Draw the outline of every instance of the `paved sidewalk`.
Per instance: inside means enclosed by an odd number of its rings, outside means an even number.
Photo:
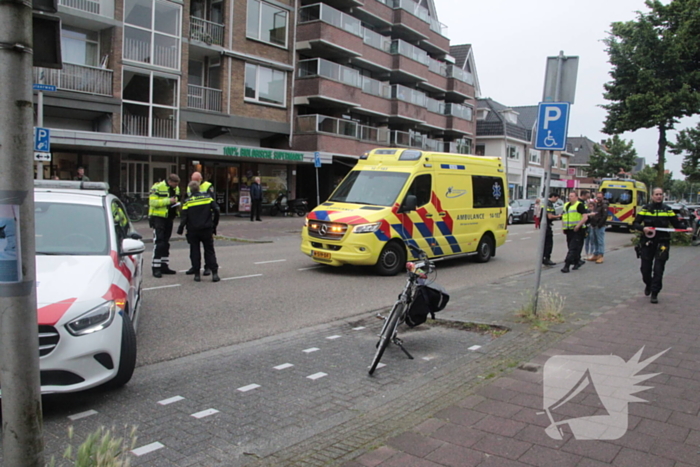
[[[592,311],[592,320],[531,359],[526,365],[532,372],[520,368],[503,371],[504,376],[490,380],[446,407],[404,428],[385,441],[343,463],[343,467],[438,466],[565,466],[590,467],[606,465],[644,467],[700,466],[700,345],[697,338],[700,333],[700,292],[697,285],[699,279],[700,249],[691,247],[673,247],[658,305],[652,305],[644,294],[637,262],[629,248],[622,254],[605,256],[611,260],[603,266],[587,265],[580,271],[566,275],[551,270],[545,274],[545,284],[568,282],[575,294],[568,294],[567,310],[574,310],[579,320],[585,321],[585,313]],[[603,440],[577,440],[568,425],[560,425],[564,432],[562,441],[550,438],[544,430],[551,423],[543,410],[543,366],[550,357],[565,355],[615,355],[627,362],[642,348],[641,362],[669,348],[666,353],[638,372],[642,374],[659,374],[638,385],[650,388],[636,395],[649,402],[630,402],[627,432],[619,439]],[[608,413],[593,383],[554,412],[555,421]],[[587,286],[599,282],[586,273],[592,269],[604,276],[613,271],[605,287]],[[626,261],[635,266],[622,271],[619,263]],[[492,296],[484,292],[474,297],[473,302]],[[601,314],[599,309],[605,298],[607,311]],[[620,298],[611,302],[609,297],[616,295]],[[559,332],[565,332],[566,325],[560,326]]]

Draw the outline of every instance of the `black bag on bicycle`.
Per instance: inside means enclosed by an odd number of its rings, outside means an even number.
[[[421,286],[416,290],[416,296],[407,313],[405,322],[411,328],[425,323],[429,314],[433,320],[435,318],[434,313],[443,310],[449,301],[449,295],[444,288],[437,284],[433,284]]]

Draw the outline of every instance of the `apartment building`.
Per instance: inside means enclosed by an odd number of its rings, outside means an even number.
[[[113,191],[146,196],[152,184],[174,171],[184,180],[196,169],[212,182],[223,213],[233,213],[249,209],[248,187],[253,176],[261,176],[268,203],[283,189],[316,200],[314,157],[321,156],[321,195],[324,199],[361,154],[379,145],[467,153],[472,152],[474,132],[474,57],[458,66],[450,55],[449,41],[431,0],[172,0],[59,0],[62,29],[63,70],[35,68],[35,83],[57,86],[55,92],[36,93],[37,115],[51,131],[52,161],[41,168],[41,177],[72,178],[81,165],[92,180],[108,181]]]
[[[567,137],[567,147],[569,151],[573,156],[571,163],[571,168],[574,169],[575,176],[576,188],[595,190],[598,188],[598,184],[593,177],[589,177],[587,172],[590,156],[594,153],[594,149],[597,144],[589,138],[584,136],[570,137]]]
[[[474,132],[474,74],[457,65],[450,55],[450,46],[444,26],[440,23],[432,0],[304,0],[298,11],[298,25],[296,34],[297,72],[294,90],[293,150],[303,152],[319,152],[325,164],[321,170],[321,198],[329,193],[360,155],[378,146],[384,146],[464,153],[472,153]],[[300,177],[309,178],[312,168],[300,167]],[[314,187],[304,186],[301,194],[311,197]]]

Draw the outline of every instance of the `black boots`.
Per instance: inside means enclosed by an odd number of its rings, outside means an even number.
[[[212,281],[215,282],[219,282],[220,280],[220,276],[219,278],[218,272],[214,271],[212,271]]]
[[[177,272],[171,269],[170,269],[168,265],[162,265],[160,269],[161,274],[169,275],[173,275]]]
[[[561,270],[562,273],[568,273],[570,272],[569,268],[569,264],[567,262],[564,267]]]
[[[546,266],[554,266],[557,264],[553,262],[548,258],[543,260],[542,264]]]
[[[651,287],[650,285],[646,285],[644,292],[645,297],[646,296],[649,296],[651,293]]]
[[[652,293],[651,295],[650,302],[653,304],[657,304],[658,302],[657,294],[656,293]]]
[[[203,274],[204,276],[208,276],[211,275],[212,272],[211,271],[209,268],[205,268]]]
[[[201,281],[201,278],[199,273],[198,271],[194,273],[194,281],[199,282]]]
[[[153,277],[158,278],[162,278],[162,275],[161,268],[159,268],[153,267],[152,270]]]
[[[197,271],[192,267],[186,271],[185,274],[188,275],[192,275],[196,273]]]

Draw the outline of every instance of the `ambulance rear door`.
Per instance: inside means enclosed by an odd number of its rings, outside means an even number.
[[[464,165],[440,164],[436,171],[436,177],[433,193],[433,204],[437,212],[436,230],[442,238],[441,246],[444,255],[448,255],[475,251],[477,244],[472,240],[479,228],[478,214],[474,213],[472,202],[472,180]]]

